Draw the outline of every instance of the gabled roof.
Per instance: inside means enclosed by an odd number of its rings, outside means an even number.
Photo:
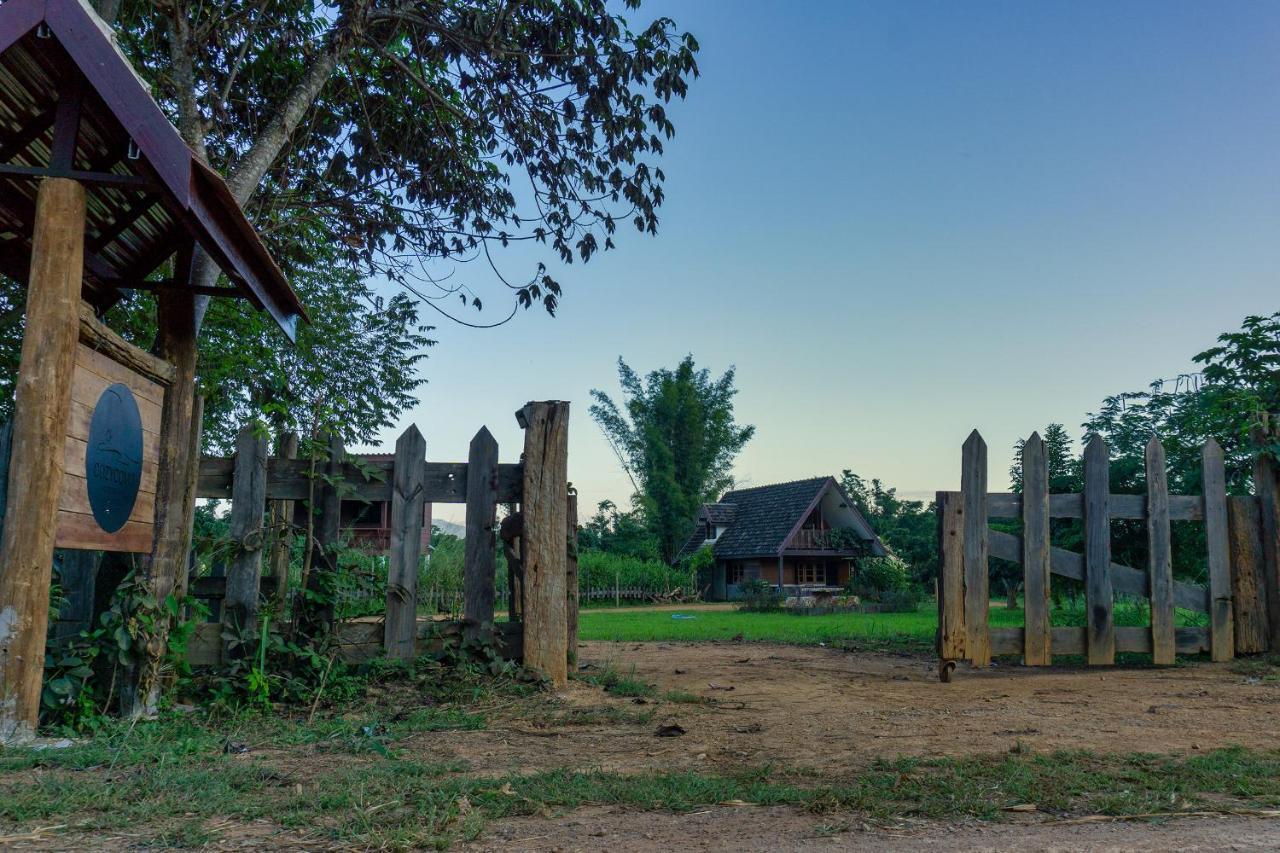
[[[834,478],[827,476],[731,491],[725,494],[717,504],[705,504],[699,512],[698,521],[704,522],[716,515],[729,515],[729,527],[714,541],[713,552],[717,559],[739,559],[778,555],[796,530],[830,490],[839,497],[841,510],[851,513],[857,533],[870,543],[873,553],[885,553],[884,546],[849,498],[843,492]],[[698,523],[676,559],[688,557],[705,543],[705,524]]]
[[[81,0],[5,0],[0,6],[0,272],[22,282],[28,275],[37,180],[42,176],[70,177],[86,185],[87,203],[84,297],[101,309],[118,299],[119,291],[147,285],[146,278],[180,248],[194,241],[207,251],[239,293],[270,314],[291,339],[305,310],[220,176],[196,158],[115,45],[109,27]]]

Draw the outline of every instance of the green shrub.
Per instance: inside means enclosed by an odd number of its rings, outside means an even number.
[[[858,561],[851,584],[854,592],[879,593],[906,590],[911,586],[910,567],[897,556],[889,555],[881,557],[867,557]]]
[[[584,591],[617,588],[626,589],[640,589],[656,594],[666,594],[680,590],[692,595],[696,590],[693,575],[685,568],[671,566],[656,560],[644,559],[594,550],[581,550],[579,554],[579,588]]]
[[[783,599],[776,586],[762,579],[757,578],[747,581],[740,585],[739,589],[742,596],[737,608],[740,612],[774,612],[782,609]]]

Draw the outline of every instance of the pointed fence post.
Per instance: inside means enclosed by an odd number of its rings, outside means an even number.
[[[1084,457],[1084,519],[1087,625],[1086,637],[1087,659],[1090,665],[1113,664],[1115,656],[1114,596],[1110,568],[1111,553],[1110,530],[1109,455],[1106,443],[1100,435],[1094,434],[1086,446]]]
[[[424,489],[426,441],[415,425],[411,425],[397,440],[393,465],[390,517],[390,548],[384,635],[384,645],[388,658],[407,662],[415,657],[417,597],[417,586],[425,505]]]
[[[1203,503],[1209,582],[1211,659],[1217,662],[1230,661],[1234,656],[1234,636],[1228,523],[1224,457],[1222,447],[1211,437],[1202,448]]]
[[[967,631],[966,649],[973,666],[985,667],[991,663],[991,652],[988,619],[989,604],[988,481],[987,445],[975,428],[962,447],[962,471],[963,557],[965,584],[965,620]]]
[[[1144,456],[1147,488],[1146,523],[1148,538],[1148,553],[1152,658],[1154,665],[1173,665],[1176,656],[1175,620],[1168,488],[1165,451],[1158,437],[1152,436],[1145,448]]]
[[[467,639],[478,641],[493,637],[496,572],[496,516],[498,493],[498,467],[499,449],[496,441],[486,427],[481,427],[470,443],[467,472],[465,557],[464,562],[464,629]]]
[[[65,435],[70,409],[73,362],[79,335],[79,311],[85,231],[85,187],[66,178],[45,178],[37,190],[34,231],[20,362],[16,379],[6,511],[0,548],[0,745],[24,742],[34,738],[41,699],[57,511],[65,469]]]
[[[256,647],[252,640],[257,632],[261,564],[264,541],[263,526],[265,507],[267,442],[251,424],[241,429],[237,437],[229,531],[233,552],[228,568],[221,620],[227,635],[237,637],[242,645],[229,641],[223,657],[229,660],[233,656],[243,657],[247,650]]]
[[[566,546],[568,481],[567,476],[567,433],[570,404],[561,401],[529,402],[516,416],[525,431],[521,551],[524,575],[524,657],[526,666],[545,675],[556,689],[567,685]]]
[[[1045,666],[1051,663],[1050,574],[1050,529],[1048,467],[1044,444],[1038,433],[1033,433],[1022,447],[1022,498],[1024,589],[1024,663],[1029,666]]]

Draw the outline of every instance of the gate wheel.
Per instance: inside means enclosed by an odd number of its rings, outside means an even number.
[[[956,660],[944,659],[939,661],[939,678],[942,683],[950,683],[952,679],[952,674],[956,667]]]

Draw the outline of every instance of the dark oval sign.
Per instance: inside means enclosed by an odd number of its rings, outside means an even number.
[[[114,533],[123,527],[132,513],[141,481],[143,446],[142,428],[139,410],[133,394],[127,386],[118,383],[105,388],[93,411],[87,442],[85,466],[88,496],[94,519],[105,532]]]

